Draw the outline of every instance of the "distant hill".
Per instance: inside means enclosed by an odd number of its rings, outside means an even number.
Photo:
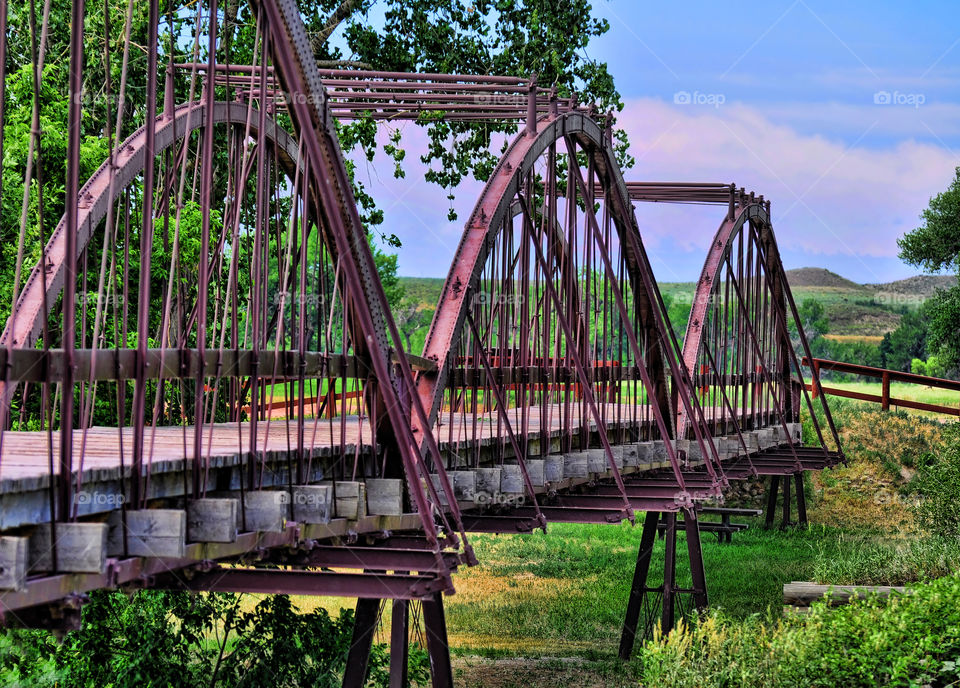
[[[958,281],[956,275],[919,275],[908,278],[881,284],[869,284],[865,286],[881,293],[900,294],[918,297],[922,299],[929,298],[938,289],[947,289],[957,285]]]
[[[805,267],[786,271],[787,278],[791,288],[798,287],[822,287],[848,289],[860,291],[870,291],[867,286],[858,284],[824,268]]]
[[[904,308],[913,308],[931,296],[937,288],[948,288],[958,283],[955,276],[920,275],[883,284],[859,284],[825,268],[805,267],[786,271],[787,277],[798,306],[806,299],[815,299],[823,304],[830,327],[829,333],[836,337],[874,339],[895,329],[898,325]],[[443,283],[442,278],[417,278],[401,277],[401,281],[406,289],[407,296],[423,306],[433,308],[437,303]],[[695,283],[658,283],[663,296],[675,302],[689,302],[695,289]]]

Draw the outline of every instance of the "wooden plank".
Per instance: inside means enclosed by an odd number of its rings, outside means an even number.
[[[56,562],[58,571],[73,573],[101,573],[105,570],[106,550],[108,527],[106,523],[57,523],[55,529]],[[37,526],[30,536],[28,547],[29,571],[32,573],[53,571],[53,542],[50,523],[45,523]]]
[[[477,468],[476,475],[475,502],[480,505],[489,504],[494,504],[498,502],[501,488],[501,468]]]
[[[333,510],[333,487],[329,484],[322,485],[294,485],[292,498],[293,506],[293,518],[296,522],[306,524],[326,524],[330,522]]]
[[[188,505],[187,532],[187,539],[192,542],[211,542],[228,543],[236,541],[238,534],[239,500],[230,498],[205,498],[190,501]]]
[[[545,483],[555,484],[563,480],[564,472],[565,459],[564,455],[554,455],[544,458],[544,479]]]
[[[564,469],[563,478],[587,478],[589,474],[588,456],[588,452],[583,451],[564,454]]]
[[[524,483],[521,469],[518,464],[505,464],[500,467],[501,475],[500,492],[507,495],[515,495],[524,493]]]
[[[399,479],[378,479],[368,478],[365,483],[367,506],[367,513],[371,515],[384,515],[397,516],[403,514],[403,481]]]
[[[171,509],[146,509],[142,510],[113,511],[108,518],[107,556],[134,556],[180,558],[184,557],[187,528],[187,519],[185,510]]]
[[[358,481],[337,481],[334,486],[335,502],[335,516],[352,520],[358,520],[367,517],[367,510],[366,489],[363,483]]]
[[[260,490],[244,492],[244,515],[247,529],[251,531],[264,532],[283,532],[286,517],[290,502],[290,494],[285,491]],[[238,514],[238,518],[242,515]]]
[[[16,591],[24,589],[28,563],[28,537],[0,536],[0,590],[12,590]]]

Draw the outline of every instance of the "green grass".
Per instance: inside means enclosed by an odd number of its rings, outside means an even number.
[[[616,651],[642,528],[625,525],[551,525],[548,533],[513,535],[476,535],[471,538],[481,564],[456,574],[457,594],[447,599],[448,625],[454,652],[492,656],[559,655],[599,659],[611,657]],[[763,530],[759,519],[751,519],[750,529],[735,535],[733,544],[719,544],[713,535],[703,534],[702,545],[711,606],[721,608],[733,618],[744,618],[754,614],[779,616],[782,605],[783,582],[811,579],[818,556],[837,558],[859,548],[862,538],[840,537],[840,530],[822,526],[785,532]],[[684,535],[680,535],[678,585],[690,585]],[[662,580],[663,541],[657,541],[650,573],[650,582]]]

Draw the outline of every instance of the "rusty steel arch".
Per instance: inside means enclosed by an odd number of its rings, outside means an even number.
[[[42,326],[42,304],[46,303],[47,316],[53,309],[64,282],[66,216],[64,214],[51,235],[44,250],[47,274],[45,280],[41,278],[42,266],[39,262],[33,267],[19,295],[17,303],[0,336],[0,348],[30,348],[37,342]],[[116,159],[109,158],[101,165],[79,190],[77,251],[82,252],[90,240],[95,229],[105,217],[109,206],[117,200],[118,195],[136,179],[146,166],[147,125],[144,125],[118,145]],[[203,128],[207,122],[207,106],[203,101],[180,104],[171,115],[163,113],[154,120],[154,153],[159,154],[194,132]],[[264,137],[277,148],[280,163],[291,178],[298,164],[298,143],[271,117],[265,117]],[[249,125],[251,135],[256,136],[260,129],[259,116],[250,117],[251,112],[245,102],[214,102],[211,117],[214,124]],[[0,398],[4,393],[4,381],[0,380]]]

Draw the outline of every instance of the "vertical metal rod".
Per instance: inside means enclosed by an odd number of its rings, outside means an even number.
[[[73,0],[71,22],[67,168],[66,177],[64,286],[62,304],[62,342],[65,363],[63,372],[60,419],[61,429],[58,510],[60,519],[66,520],[70,515],[73,445],[75,321],[77,266],[78,209],[81,127],[82,74],[84,62],[83,53],[83,37],[85,13],[85,0]],[[49,348],[50,342],[45,340],[44,345]]]

